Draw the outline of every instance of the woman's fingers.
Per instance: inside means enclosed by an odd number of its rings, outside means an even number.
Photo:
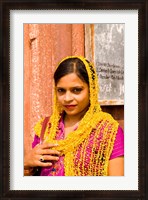
[[[58,161],[59,159],[60,152],[56,150],[52,149],[52,147],[58,146],[55,144],[42,143],[44,144],[40,144],[36,146],[36,147],[32,149],[27,160],[28,166],[32,166],[47,167],[51,166],[53,162]]]
[[[46,149],[58,146],[58,144],[51,144],[47,143],[43,143],[41,145],[40,143],[40,147],[43,149]]]
[[[52,144],[45,143],[41,144],[35,146],[37,147],[35,147],[31,150],[29,154],[25,155],[25,159],[24,164],[25,167],[34,167],[38,166],[43,167],[47,167],[52,165],[52,162],[57,161],[59,160],[58,155],[61,153],[56,150],[52,150],[51,148],[57,146],[57,144]],[[42,158],[44,159],[41,159]],[[44,162],[45,161],[47,162]]]
[[[41,144],[36,147],[36,154],[40,155],[38,154],[42,155],[45,154],[49,155],[48,154],[56,155],[60,155],[60,152],[56,150],[52,150],[51,148],[57,146],[56,144],[52,144],[44,143],[45,144]]]
[[[59,157],[55,156],[46,155],[43,155],[39,156],[37,161],[36,164],[37,166],[44,167],[49,167],[53,165],[53,162],[55,162],[59,160]]]
[[[56,156],[46,155],[42,155],[41,157],[40,155],[39,161],[40,159],[40,158],[44,160],[45,161],[58,161],[59,159],[60,158]]]
[[[42,150],[41,148],[40,153],[42,155],[60,155],[60,152],[56,150],[48,149],[44,149]]]
[[[50,167],[54,164],[53,163],[49,161],[50,162],[42,162],[38,161],[36,164],[36,166],[41,167]]]

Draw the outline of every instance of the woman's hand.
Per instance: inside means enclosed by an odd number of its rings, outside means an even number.
[[[26,156],[25,154],[24,163],[24,168],[26,169],[32,167],[47,167],[51,166],[53,161],[57,161],[59,160],[59,156],[60,152],[56,150],[52,150],[52,146],[53,147],[57,146],[57,144],[53,144],[43,143],[44,144],[39,144],[34,147]]]

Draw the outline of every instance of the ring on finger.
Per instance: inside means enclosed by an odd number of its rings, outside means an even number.
[[[43,155],[42,155],[39,160],[40,162],[44,162],[44,158]]]

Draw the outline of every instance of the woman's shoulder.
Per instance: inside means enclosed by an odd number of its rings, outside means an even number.
[[[115,120],[113,116],[109,113],[102,111],[98,114],[101,115],[100,120],[105,122],[114,123],[118,123],[117,120]]]

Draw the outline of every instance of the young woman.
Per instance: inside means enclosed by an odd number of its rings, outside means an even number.
[[[72,56],[66,58],[60,62],[54,74],[54,80],[55,84],[53,112],[50,118],[46,118],[47,124],[44,133],[43,141],[41,144],[41,132],[43,132],[42,126],[45,125],[45,120],[41,119],[35,126],[35,137],[32,146],[33,148],[30,154],[26,155],[24,164],[25,168],[25,175],[33,175],[34,171],[39,166],[41,170],[39,176],[124,176],[124,137],[123,132],[117,121],[115,121],[111,115],[102,111],[98,102],[98,81],[96,71],[92,64],[83,57]]]

